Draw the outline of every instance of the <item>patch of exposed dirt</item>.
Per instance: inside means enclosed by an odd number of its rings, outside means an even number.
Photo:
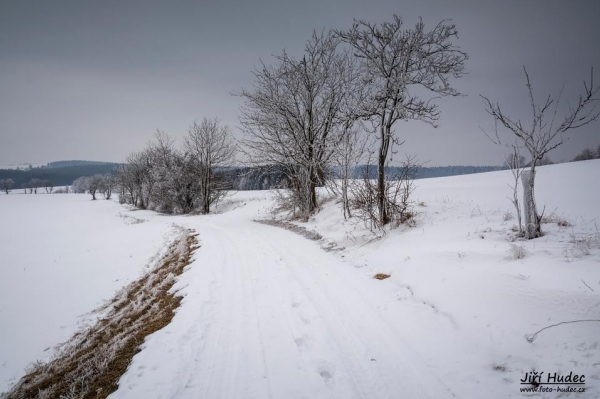
[[[146,337],[169,324],[182,298],[175,293],[169,292],[176,281],[176,277],[181,274],[186,266],[190,264],[193,252],[198,248],[197,234],[193,234],[193,230],[181,229],[179,237],[171,244],[166,254],[158,260],[152,270],[117,293],[108,306],[111,310],[93,325],[77,333],[68,341],[60,346],[52,359],[46,363],[38,362],[31,366],[27,373],[7,394],[7,399],[38,398],[65,398],[98,399],[105,398],[118,388],[118,380],[124,373]]]

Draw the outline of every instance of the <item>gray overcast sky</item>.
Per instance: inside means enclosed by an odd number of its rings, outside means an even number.
[[[229,93],[251,85],[253,66],[286,48],[293,53],[300,52],[313,29],[350,28],[353,18],[379,22],[389,20],[395,12],[411,27],[421,15],[429,28],[443,19],[452,19],[461,34],[456,43],[471,56],[467,64],[468,75],[454,83],[466,97],[439,100],[442,116],[437,130],[421,122],[397,123],[396,131],[407,141],[399,151],[410,153],[432,165],[469,164],[474,165],[501,164],[501,152],[479,130],[493,125],[478,95],[483,94],[502,104],[507,112],[527,118],[529,108],[521,65],[526,65],[540,99],[565,87],[565,98],[572,98],[581,91],[583,79],[589,79],[591,66],[595,66],[600,81],[600,0],[411,1],[393,0],[361,1],[323,0],[283,1],[271,0],[249,1],[55,1],[0,0],[0,165],[28,162],[36,163],[72,159],[123,161],[127,154],[144,146],[157,128],[181,138],[195,118],[219,116],[239,136],[237,116],[240,100]],[[574,133],[570,142],[550,155],[554,161],[570,159],[584,148],[600,145],[600,121]]]

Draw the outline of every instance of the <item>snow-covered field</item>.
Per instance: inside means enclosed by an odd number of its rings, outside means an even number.
[[[50,354],[44,350],[66,339],[81,324],[94,318],[90,312],[126,283],[139,276],[170,235],[174,224],[196,229],[200,245],[193,263],[175,286],[185,297],[171,324],[149,337],[110,398],[495,398],[522,397],[520,379],[528,372],[585,374],[585,394],[537,393],[535,397],[600,397],[600,322],[567,323],[541,331],[531,343],[524,337],[550,325],[566,321],[600,319],[600,188],[597,184],[600,160],[540,167],[536,194],[539,206],[569,221],[572,225],[543,224],[544,237],[528,242],[509,242],[513,220],[504,220],[511,209],[508,171],[419,181],[415,196],[419,203],[416,227],[395,229],[378,238],[357,221],[344,221],[338,204],[332,199],[305,227],[319,232],[324,238],[316,242],[281,228],[255,223],[254,219],[269,218],[270,192],[238,192],[223,204],[216,215],[167,217],[148,211],[131,211],[112,201],[90,201],[87,195],[1,195],[0,203],[2,259],[0,266],[0,392],[19,376],[27,364]],[[376,273],[392,274],[382,281],[371,278]],[[519,250],[526,256],[515,260]]]
[[[35,360],[47,358],[51,353],[51,348],[70,337],[82,324],[90,321],[91,317],[89,313],[100,306],[125,284],[139,277],[152,256],[164,244],[165,236],[170,230],[167,226],[155,223],[140,223],[136,212],[129,212],[119,204],[111,201],[90,201],[89,195],[27,195],[14,192],[0,197],[0,245],[2,256],[0,262],[0,392],[22,375],[25,367]]]

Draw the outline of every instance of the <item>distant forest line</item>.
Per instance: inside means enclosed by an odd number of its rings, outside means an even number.
[[[111,173],[122,164],[114,163],[83,161],[61,161],[50,163],[43,167],[37,167],[26,170],[10,169],[0,169],[0,179],[12,179],[14,182],[13,190],[21,189],[21,185],[27,183],[33,179],[47,180],[52,182],[56,186],[64,186],[71,185],[74,180],[83,176],[92,176],[98,174],[104,175]]]
[[[32,179],[49,180],[56,186],[64,186],[71,185],[78,177],[110,174],[123,164],[118,163],[85,161],[59,161],[50,163],[43,167],[37,167],[26,170],[6,169],[0,169],[0,179],[12,179],[14,183],[13,190],[17,190]],[[271,168],[249,167],[233,167],[222,169],[217,173],[224,173],[231,189],[244,190],[260,190],[273,188],[279,186],[283,181],[283,176]],[[413,178],[418,179],[480,173],[506,169],[500,166],[442,166],[438,167],[420,167]],[[367,169],[371,178],[375,178],[376,167],[363,165],[355,169],[352,177],[356,179],[363,178]],[[391,177],[398,168],[396,167],[387,167]]]
[[[110,162],[71,160],[51,162],[44,166],[27,169],[0,169],[0,179],[10,179],[14,180],[13,190],[17,190],[33,179],[48,180],[55,186],[71,186],[73,181],[81,177],[112,174],[123,164]],[[263,190],[281,187],[285,179],[284,175],[272,167],[229,167],[220,169],[216,173],[225,174],[228,188],[236,190]],[[452,165],[448,166],[427,167],[422,166],[417,169],[413,179],[421,179],[482,173],[509,169],[506,165],[502,166],[474,166]],[[361,165],[353,169],[351,179],[363,179],[367,171],[370,179],[376,179],[377,167],[373,165]],[[570,162],[600,158],[600,145],[597,152],[587,149],[583,151]],[[399,173],[401,167],[385,167],[386,175],[391,177]]]

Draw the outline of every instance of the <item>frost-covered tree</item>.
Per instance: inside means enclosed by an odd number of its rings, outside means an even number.
[[[305,47],[303,55],[298,59],[285,52],[275,58],[273,65],[262,64],[254,73],[255,78],[252,90],[242,90],[240,95],[244,100],[240,118],[245,137],[244,143],[252,163],[256,165],[272,165],[274,171],[286,173],[287,193],[282,199],[284,207],[298,213],[305,218],[317,209],[316,187],[323,184],[328,174],[336,147],[341,137],[341,111],[344,99],[351,89],[351,66],[347,51],[338,51],[339,40],[331,33],[314,33]]]
[[[104,177],[101,175],[95,175],[88,178],[88,182],[87,189],[89,193],[92,197],[92,200],[96,200],[96,193],[101,189],[103,182]]]
[[[526,167],[525,157],[520,154],[519,150],[519,146],[515,144],[511,146],[512,151],[505,159],[505,163],[508,167],[513,177],[513,184],[508,186],[512,189],[512,195],[509,199],[515,208],[517,219],[518,236],[524,236],[522,220],[522,214],[518,194],[519,182],[522,174]]]
[[[173,212],[178,213],[188,213],[200,206],[202,213],[208,213],[213,202],[209,202],[207,211],[204,210],[205,201],[203,200],[205,193],[202,176],[197,173],[204,170],[195,156],[189,152],[181,151],[176,151],[173,157],[170,172],[171,177],[167,182],[167,186],[169,190]],[[224,195],[223,187],[218,185],[221,181],[219,176],[212,176],[211,184],[214,186],[209,189],[209,194],[212,194],[214,200]]]
[[[585,148],[587,149],[582,150],[578,155],[574,157],[572,161],[576,161],[589,160],[597,158],[597,156],[596,151],[593,150],[589,148]]]
[[[47,194],[51,193],[53,191],[54,185],[51,181],[47,180],[42,180],[41,185],[45,190]]]
[[[154,193],[155,179],[155,174],[153,170],[155,163],[150,143],[145,150],[139,152],[135,152],[129,155],[126,160],[126,166],[119,171],[118,175],[119,183],[127,193],[129,203],[141,209],[147,209],[150,205]]]
[[[138,153],[131,153],[126,159],[126,164],[119,168],[116,174],[121,193],[120,198],[120,202],[130,204],[139,208],[139,199],[141,190],[142,180],[140,176],[141,174],[141,165],[137,162],[138,158]]]
[[[509,131],[530,154],[531,160],[528,169],[521,174],[524,191],[524,203],[525,235],[529,240],[541,236],[541,220],[542,216],[538,214],[534,191],[535,183],[536,167],[539,163],[548,153],[568,140],[571,131],[586,125],[596,120],[600,114],[598,109],[600,86],[594,86],[592,69],[591,80],[589,84],[584,81],[584,90],[577,100],[569,105],[568,110],[563,113],[561,118],[560,107],[562,91],[555,97],[548,96],[544,102],[538,103],[535,98],[533,88],[527,70],[523,66],[531,109],[531,121],[530,125],[525,125],[519,120],[506,115],[499,104],[491,102],[487,97],[481,96],[486,106],[486,111],[494,118],[496,125],[499,124]],[[502,140],[496,127],[494,136],[487,135],[496,143],[501,144]]]
[[[194,122],[190,127],[187,135],[185,139],[185,147],[188,157],[195,158],[195,175],[199,180],[202,191],[200,199],[201,203],[201,212],[205,214],[209,214],[211,205],[219,200],[225,194],[225,189],[224,182],[216,175],[215,171],[219,168],[230,166],[234,160],[236,152],[236,144],[232,137],[229,129],[227,125],[222,125],[217,118],[213,119],[203,118],[200,123]]]
[[[227,127],[220,124],[217,119],[204,119],[199,123],[193,123],[183,149],[176,148],[174,140],[163,132],[157,131],[153,140],[141,151],[128,156],[127,163],[116,172],[116,179],[120,192],[119,202],[131,204],[142,209],[150,209],[165,213],[188,213],[198,208],[204,213],[208,213],[212,204],[224,195],[225,186],[217,169],[230,165],[235,155],[235,144]]]
[[[5,192],[5,194],[9,194],[12,189],[14,182],[11,178],[7,178],[9,179],[4,179],[0,180],[0,190]]]
[[[522,167],[526,165],[526,161],[525,156],[519,154],[518,146],[511,146],[512,151],[509,155],[504,158],[505,162],[504,163],[504,167],[511,169],[516,169]]]
[[[99,187],[99,191],[101,192],[103,196],[106,200],[110,200],[111,197],[113,192],[116,187],[116,180],[114,176],[110,174],[102,176],[102,178]]]
[[[43,184],[41,180],[36,178],[32,178],[28,183],[28,187],[31,193],[37,194],[38,189],[43,186]]]
[[[353,176],[360,163],[366,161],[366,156],[368,145],[368,137],[357,127],[349,125],[342,132],[342,136],[334,157],[335,161],[335,165],[338,170],[338,175],[340,182],[340,186],[342,205],[342,209],[344,218],[348,218],[352,217],[352,213],[350,197],[351,187]]]
[[[72,185],[72,189],[74,193],[76,193],[80,194],[85,193],[88,191],[89,181],[89,177],[85,176],[77,178],[73,181]]]
[[[360,20],[355,22],[349,31],[336,31],[339,38],[350,45],[354,54],[360,62],[363,79],[369,93],[367,100],[360,103],[355,113],[371,123],[378,137],[379,147],[377,154],[377,192],[378,224],[383,226],[391,221],[390,208],[395,206],[386,195],[385,168],[393,153],[392,146],[403,144],[393,129],[397,121],[417,120],[426,122],[434,126],[439,117],[438,106],[432,102],[430,98],[423,98],[423,94],[430,93],[434,96],[455,96],[459,93],[450,85],[450,78],[457,78],[462,76],[467,55],[450,41],[458,35],[455,25],[442,21],[429,31],[421,19],[413,28],[405,28],[402,19],[395,14],[392,21],[381,24],[376,24]]]
[[[186,153],[175,148],[173,139],[163,132],[158,131],[155,135],[155,139],[149,143],[145,151],[147,159],[151,159],[151,165],[127,165],[136,168],[148,168],[147,174],[151,174],[150,178],[141,180],[142,185],[146,182],[152,182],[152,191],[146,202],[146,207],[165,213],[189,213],[198,205],[201,194],[201,177],[195,174],[197,168],[193,157]]]

